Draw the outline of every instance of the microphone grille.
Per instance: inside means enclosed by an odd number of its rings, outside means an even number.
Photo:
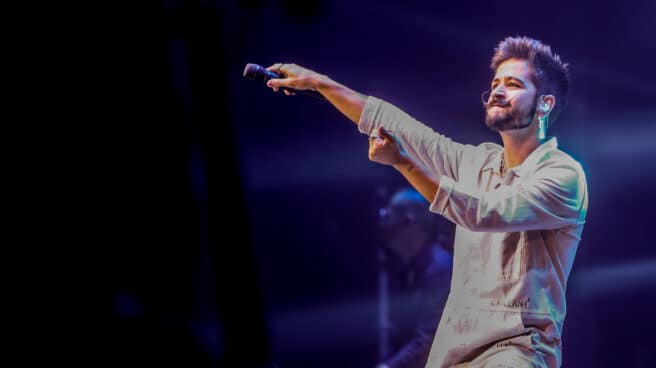
[[[243,72],[243,76],[247,78],[247,79],[254,80],[256,77],[261,66],[252,63],[248,63],[245,67]]]

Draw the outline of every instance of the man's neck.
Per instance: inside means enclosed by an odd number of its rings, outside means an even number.
[[[543,142],[538,139],[536,132],[529,127],[525,130],[517,130],[504,132],[500,132],[504,147],[504,161],[506,170],[522,164],[527,157]]]

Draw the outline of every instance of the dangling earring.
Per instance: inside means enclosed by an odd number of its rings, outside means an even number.
[[[547,122],[547,117],[548,116],[545,115],[538,117],[538,139],[542,140],[546,138]]]

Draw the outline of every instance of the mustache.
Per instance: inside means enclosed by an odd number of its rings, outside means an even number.
[[[487,105],[487,107],[497,106],[501,107],[505,107],[510,106],[510,101],[503,102],[496,100],[498,101],[490,101]]]

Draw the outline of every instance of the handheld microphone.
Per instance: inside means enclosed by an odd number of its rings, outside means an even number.
[[[267,81],[271,79],[278,79],[287,78],[284,74],[271,71],[257,64],[249,63],[244,67],[243,76],[249,80],[253,80],[260,83],[266,84]],[[326,101],[325,97],[318,92],[313,90],[300,90],[284,87],[280,87],[280,89],[289,91],[291,92],[303,94],[314,97],[322,101]]]

